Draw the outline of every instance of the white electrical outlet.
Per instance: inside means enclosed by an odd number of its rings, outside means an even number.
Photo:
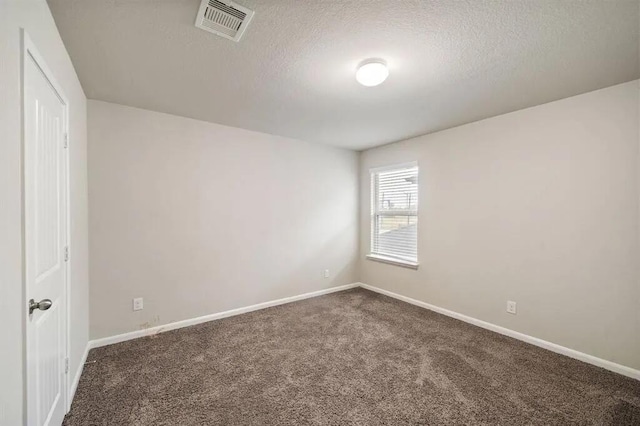
[[[329,269],[325,269],[324,272],[324,278],[329,278],[330,273]]]
[[[133,311],[143,310],[143,298],[134,298],[133,301]]]
[[[514,301],[507,301],[507,312],[512,314],[516,314],[516,302]]]

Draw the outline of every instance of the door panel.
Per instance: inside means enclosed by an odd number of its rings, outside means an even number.
[[[46,104],[36,101],[36,115],[37,131],[35,155],[35,168],[36,176],[34,184],[35,195],[35,223],[36,265],[37,281],[44,280],[49,273],[54,273],[60,269],[60,208],[59,201],[60,197],[59,188],[59,157],[60,147],[58,138],[62,134],[60,122],[61,117],[54,115]]]
[[[58,406],[63,407],[62,394],[60,391],[60,377],[62,377],[61,365],[59,361],[59,354],[63,349],[60,345],[60,341],[59,336],[61,331],[60,310],[54,302],[47,315],[42,315],[36,320],[35,329],[36,335],[34,353],[38,354],[37,359],[37,365],[36,369],[39,400],[38,405],[39,420],[38,425],[47,424],[46,419],[51,416],[51,420],[59,417],[56,413]],[[52,425],[56,423],[51,422]]]
[[[64,144],[65,105],[32,55],[27,50],[24,65],[24,136],[25,261],[26,297],[37,302],[49,298],[53,303],[48,310],[35,309],[32,314],[27,313],[26,325],[27,339],[27,420],[29,425],[38,426],[48,425],[57,426],[61,424],[66,410],[66,373],[65,369],[66,347],[66,287],[67,271],[64,255],[66,240],[66,154]]]

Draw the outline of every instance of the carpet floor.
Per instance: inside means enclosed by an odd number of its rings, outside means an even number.
[[[505,425],[640,425],[640,382],[364,289],[353,289],[91,350],[65,425]]]

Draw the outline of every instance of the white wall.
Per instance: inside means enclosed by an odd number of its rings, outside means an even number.
[[[639,208],[638,81],[628,83],[362,152],[361,159],[361,237],[360,281],[640,370]],[[370,203],[369,168],[417,160],[420,168],[419,271],[415,271],[363,259],[369,249]],[[519,312],[514,316],[506,313],[506,300],[516,300]]]
[[[24,417],[23,321],[27,298],[23,290],[21,182],[21,52],[20,29],[24,27],[57,79],[70,102],[71,245],[72,251],[71,276],[72,293],[71,308],[71,374],[75,373],[80,363],[88,338],[88,236],[86,153],[86,99],[70,60],[46,3],[42,0],[1,0],[0,5],[0,119],[0,227],[0,321],[1,326],[0,365],[0,425],[22,425]]]
[[[350,151],[103,102],[88,101],[91,276],[91,339],[100,338],[322,289],[357,281],[358,222],[358,154]],[[144,297],[144,310],[132,312],[133,297]],[[330,269],[330,279],[323,278],[324,269]]]

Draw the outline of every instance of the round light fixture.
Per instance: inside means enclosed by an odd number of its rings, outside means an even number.
[[[360,65],[356,73],[356,80],[361,84],[368,87],[376,86],[385,81],[389,74],[389,71],[385,62],[381,60],[368,60]]]

